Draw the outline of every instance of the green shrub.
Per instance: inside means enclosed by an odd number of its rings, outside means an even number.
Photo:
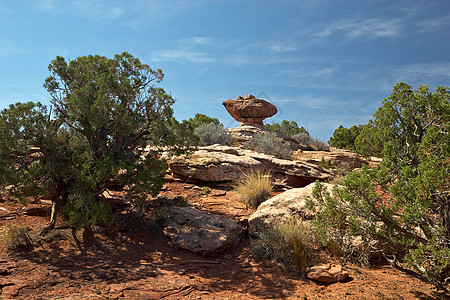
[[[300,133],[304,133],[308,135],[308,133],[304,127],[299,127],[297,123],[294,121],[290,121],[284,120],[280,123],[282,124],[277,123],[269,124],[265,124],[265,127],[271,131],[276,132],[278,132],[287,136],[292,136]]]
[[[263,133],[256,133],[250,141],[245,144],[246,147],[253,150],[257,152],[263,153],[274,156],[281,159],[286,159],[291,160],[293,152],[289,144],[285,142],[282,138],[278,137],[275,133],[269,132],[265,132]]]
[[[310,228],[298,221],[291,220],[286,222],[280,223],[260,233],[259,238],[252,247],[252,252],[255,258],[262,260],[271,260],[282,264],[288,268],[303,272],[310,266],[310,259],[315,242],[314,236]]]
[[[273,184],[271,181],[271,176],[269,172],[256,171],[252,170],[249,172],[244,174],[234,185],[234,189],[240,196],[240,200],[245,203],[247,208],[257,208],[260,204],[266,200],[271,197],[271,193],[273,189]]]
[[[1,244],[5,246],[8,250],[15,251],[23,251],[32,250],[33,246],[30,236],[28,234],[29,230],[28,226],[24,225],[11,225],[4,228],[0,234],[0,240]]]
[[[235,140],[233,136],[220,124],[210,123],[205,123],[194,129],[194,133],[199,137],[199,145],[204,146],[216,144],[226,145],[231,146]]]

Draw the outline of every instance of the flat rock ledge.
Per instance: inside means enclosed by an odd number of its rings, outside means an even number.
[[[234,221],[226,217],[208,213],[198,210],[192,206],[182,207],[173,206],[168,209],[169,216],[163,225],[163,232],[165,236],[169,237],[173,246],[177,248],[187,249],[197,254],[205,256],[212,256],[217,255],[228,249],[232,248],[238,244],[243,233],[243,229]]]
[[[198,150],[186,155],[179,156],[168,159],[169,170],[174,176],[189,182],[230,182],[241,177],[242,173],[252,169],[270,171],[274,179],[288,187],[303,187],[317,180],[326,182],[332,179],[334,175],[331,171],[310,163],[297,161],[279,159],[269,155],[235,147],[216,145],[199,147]]]

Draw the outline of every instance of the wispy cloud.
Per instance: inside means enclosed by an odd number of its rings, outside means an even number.
[[[446,15],[448,16],[442,16],[444,17],[430,19],[423,21],[418,24],[421,29],[419,30],[422,32],[431,32],[443,29],[449,27],[450,23],[450,15]]]
[[[339,33],[343,34],[347,38],[351,39],[364,38],[375,38],[396,36],[400,34],[399,20],[384,20],[377,18],[371,18],[373,19],[357,20],[356,19],[342,20],[338,21],[328,26],[322,30],[316,33],[316,36],[320,38],[325,38],[332,35]]]
[[[150,54],[149,61],[154,62],[162,62],[177,61],[195,63],[210,63],[215,61],[214,59],[204,52],[200,52],[188,50],[172,49],[164,50],[156,51]]]
[[[26,51],[15,44],[15,43],[8,40],[0,39],[0,57],[9,57],[15,54],[23,53],[27,52]]]
[[[216,43],[216,40],[212,38],[208,37],[193,36],[195,37],[184,38],[178,39],[177,42],[182,45],[186,46],[203,45],[212,45]]]
[[[275,103],[282,103],[291,102],[296,103],[302,106],[303,107],[315,109],[323,108],[327,107],[328,108],[334,106],[338,106],[339,104],[336,100],[329,97],[313,95],[303,95],[298,97],[292,98],[286,98],[276,99],[272,101]]]
[[[450,62],[444,62],[440,63],[422,63],[406,65],[397,69],[393,74],[394,77],[397,82],[399,81],[410,82],[412,83],[417,81],[421,81],[420,83],[426,84],[428,82],[448,82],[450,78]]]
[[[278,77],[322,77],[329,76],[336,73],[337,69],[338,68],[325,67],[323,68],[308,68],[310,69],[303,68],[292,70],[283,70],[279,72],[274,76]]]
[[[99,0],[74,0],[72,4],[76,12],[87,18],[91,19],[102,20],[116,19],[120,17],[124,14],[125,10],[124,8],[118,5],[114,5],[114,2],[106,2]]]
[[[36,9],[44,11],[54,11],[57,7],[57,0],[42,0],[38,1],[33,1],[33,5]]]

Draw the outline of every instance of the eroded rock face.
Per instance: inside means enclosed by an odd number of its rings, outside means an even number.
[[[186,249],[198,254],[206,256],[213,256],[219,254],[225,250],[234,247],[239,241],[243,232],[242,228],[234,221],[225,217],[208,213],[198,210],[193,207],[179,207],[173,206],[169,208],[169,218],[165,221],[163,230],[164,234],[171,239],[172,244],[176,247]]]
[[[361,168],[363,164],[369,165],[369,163],[363,156],[357,153],[347,150],[342,149],[330,148],[330,151],[296,151],[293,156],[295,160],[311,163],[319,165],[322,160],[322,158],[329,163],[334,166],[339,166],[345,164],[352,170],[354,169]]]
[[[255,124],[263,127],[263,120],[276,114],[278,109],[270,103],[262,99],[258,99],[251,95],[247,95],[243,98],[240,96],[235,99],[229,99],[223,102],[226,109],[234,119],[243,124]]]
[[[242,173],[251,169],[256,170],[266,170],[271,172],[273,178],[281,182],[282,180],[287,187],[303,187],[317,180],[328,181],[334,177],[332,172],[316,165],[303,162],[279,159],[272,156],[256,152],[250,150],[227,146],[216,145],[212,145],[200,148],[189,155],[184,155],[172,158],[168,160],[169,171],[171,171],[174,177],[178,177],[190,182],[225,182],[234,180],[240,177]]]
[[[278,223],[292,219],[303,221],[308,221],[313,218],[313,214],[306,207],[306,201],[307,197],[312,197],[312,190],[315,184],[316,183],[312,183],[307,186],[302,188],[294,188],[273,197],[263,202],[252,215],[248,218],[249,230],[251,234],[255,235],[269,228],[271,228]],[[331,192],[333,184],[323,183],[324,187]]]
[[[349,276],[348,272],[343,270],[341,265],[329,263],[327,264],[317,265],[311,268],[307,274],[308,278],[319,282],[326,283],[331,283],[342,282],[348,280]]]

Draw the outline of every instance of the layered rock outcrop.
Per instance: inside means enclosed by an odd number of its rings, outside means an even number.
[[[319,166],[304,162],[285,160],[276,158],[272,156],[245,149],[227,146],[215,145],[202,147],[188,155],[179,156],[168,159],[169,170],[174,177],[178,177],[191,182],[227,182],[232,181],[240,177],[242,173],[251,169],[256,170],[260,169],[270,171],[274,179],[279,183],[289,187],[302,187],[317,180],[324,181],[330,181],[334,176],[332,172]]]
[[[235,99],[229,99],[223,102],[226,109],[234,119],[242,124],[255,124],[263,127],[263,120],[276,114],[278,109],[270,103],[262,99],[258,99],[251,95],[246,95],[244,98],[240,96]]]

